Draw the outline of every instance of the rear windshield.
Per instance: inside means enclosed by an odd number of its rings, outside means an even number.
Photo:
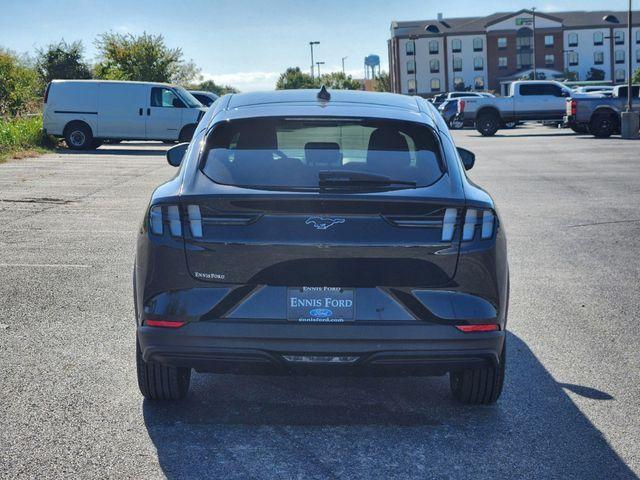
[[[235,120],[217,125],[208,137],[202,167],[203,173],[216,183],[257,188],[290,189],[316,189],[320,187],[321,172],[334,172],[338,175],[351,176],[356,175],[360,178],[383,177],[412,187],[429,186],[439,179],[443,172],[437,139],[432,129],[424,125],[410,122],[362,118],[300,118],[266,117]],[[379,188],[397,188],[393,183]]]

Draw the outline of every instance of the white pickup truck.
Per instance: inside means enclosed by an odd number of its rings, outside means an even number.
[[[538,81],[516,81],[510,84],[510,95],[506,97],[481,97],[465,98],[458,101],[458,113],[456,120],[461,121],[466,125],[475,125],[476,129],[484,136],[492,136],[507,123],[530,120],[550,120],[562,122],[566,107],[566,98],[571,97],[571,89],[562,83],[555,81]]]

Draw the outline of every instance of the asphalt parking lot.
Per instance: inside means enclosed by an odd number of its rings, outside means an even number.
[[[637,315],[640,310],[640,143],[616,138],[602,140],[543,127],[529,126],[482,139],[475,130],[455,131],[458,145],[474,150],[478,158],[470,177],[488,189],[497,200],[508,233],[511,282],[507,378],[502,399],[493,407],[464,407],[451,400],[447,377],[418,379],[289,378],[194,375],[190,397],[184,402],[159,406],[142,401],[136,384],[131,274],[136,232],[152,189],[175,172],[164,160],[164,145],[152,143],[107,145],[92,153],[60,152],[0,165],[0,478],[36,477],[189,478],[343,478],[347,479],[400,478],[574,478],[579,479],[636,478],[640,472],[640,338]]]

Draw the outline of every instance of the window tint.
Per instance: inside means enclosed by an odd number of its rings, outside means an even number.
[[[202,170],[209,178],[218,183],[251,187],[290,188],[317,188],[320,171],[354,171],[387,176],[396,180],[416,182],[418,186],[430,185],[442,175],[441,164],[437,140],[432,130],[424,125],[404,121],[358,118],[301,118],[266,117],[236,120],[218,124],[209,135],[204,155],[205,160]]]
[[[173,102],[175,100],[181,104],[183,103],[171,89],[158,87],[153,87],[151,90],[151,100],[150,105],[153,107],[166,107],[173,108],[174,106]]]
[[[525,96],[543,96],[541,95],[554,96],[558,97],[562,96],[562,88],[557,85],[549,84],[520,84],[520,95]]]

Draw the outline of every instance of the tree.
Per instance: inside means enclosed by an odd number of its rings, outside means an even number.
[[[0,49],[0,118],[8,116],[14,116],[25,113],[36,111],[39,106],[40,101],[39,96],[42,94],[43,86],[38,77],[36,70],[26,63],[24,59],[18,58],[14,53]]]
[[[207,80],[197,84],[193,84],[188,87],[192,90],[199,90],[208,91],[216,94],[220,96],[229,93],[238,93],[239,91],[235,88],[229,85],[220,85],[216,84],[213,80]]]
[[[285,72],[281,74],[276,84],[276,89],[280,90],[283,89],[308,89],[319,88],[319,83],[308,74],[301,71],[300,67],[289,67]]]
[[[37,49],[36,68],[44,84],[48,83],[54,79],[87,79],[91,78],[91,72],[88,65],[83,61],[83,46],[81,41],[67,43],[62,39],[59,43],[49,45],[44,49]]]
[[[152,35],[145,32],[141,35],[137,36],[130,34],[125,35],[110,32],[99,35],[95,43],[101,59],[95,68],[95,74],[97,78],[142,81],[171,82],[187,83],[199,79],[199,69],[191,62],[184,61],[182,50],[178,48],[169,48],[165,43],[163,35]]]
[[[465,83],[463,82],[458,82],[454,84],[454,90],[460,92],[461,92],[466,90]]]
[[[361,90],[362,87],[359,81],[353,79],[351,76],[340,71],[338,72],[333,72],[321,75],[319,82],[316,82],[316,85],[324,85],[328,88],[332,89],[347,90]]]
[[[565,70],[564,74],[565,76],[565,80],[568,81],[577,81],[578,79],[578,77],[577,72],[569,70]]]
[[[633,84],[637,84],[640,83],[640,67],[633,72],[632,79]]]
[[[604,70],[593,67],[592,66],[587,74],[586,80],[591,81],[600,81],[604,80],[605,76],[605,74]]]
[[[381,72],[376,79],[376,91],[381,92],[391,92],[390,78],[387,72]]]

